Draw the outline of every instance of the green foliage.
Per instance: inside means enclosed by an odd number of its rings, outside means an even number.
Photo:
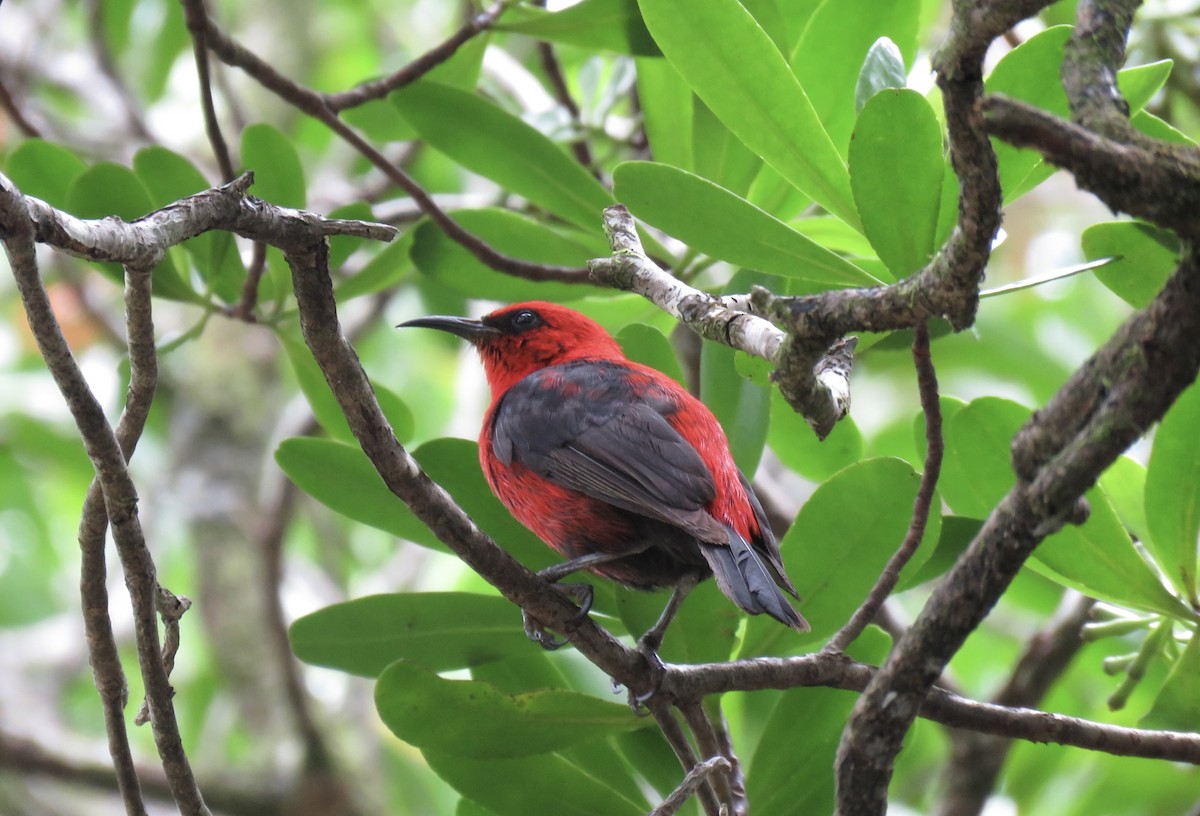
[[[715,294],[748,291],[752,283],[791,295],[893,282],[923,267],[939,250],[958,219],[958,181],[949,160],[939,94],[927,73],[947,4],[928,0],[584,0],[557,11],[520,2],[419,81],[338,115],[420,184],[480,243],[521,261],[578,269],[609,252],[600,212],[616,200],[630,207],[653,259],[689,284]],[[428,814],[647,813],[680,782],[680,764],[656,727],[609,696],[608,679],[569,648],[548,654],[527,641],[519,610],[468,570],[376,474],[303,339],[283,256],[270,249],[250,325],[227,319],[242,299],[255,248],[227,231],[200,234],[168,252],[153,273],[160,395],[133,468],[164,582],[251,630],[259,618],[234,602],[266,585],[254,571],[232,592],[215,581],[201,510],[227,499],[188,490],[199,470],[234,496],[234,517],[280,528],[286,608],[314,609],[291,624],[290,645],[301,661],[372,679],[377,710],[355,721],[345,706],[316,720],[342,730],[330,745],[375,739],[379,719],[398,738],[361,752],[385,757],[363,799]],[[425,313],[480,314],[495,303],[534,299],[568,303],[605,324],[632,358],[695,388],[722,423],[739,466],[765,486],[773,514],[791,522],[781,548],[813,632],[802,636],[765,617],[746,618],[708,580],[692,593],[665,637],[663,659],[687,664],[817,651],[859,606],[908,531],[926,446],[905,332],[859,338],[852,414],[821,443],[770,382],[770,365],[708,340],[690,357],[672,319],[640,297],[586,284],[531,280],[495,271],[316,121],[243,88],[223,67],[213,75],[235,91],[217,107],[236,166],[255,171],[252,195],[278,205],[400,226],[391,244],[337,236],[329,246],[340,316],[397,439],[488,535],[531,570],[560,558],[513,519],[487,488],[474,439],[486,401],[477,360],[458,339],[392,332],[395,323]],[[1175,268],[1181,245],[1172,234],[1136,220],[1092,222],[1038,154],[995,142],[1008,236],[988,264],[989,289],[1089,260],[1113,259],[1089,274],[984,299],[970,332],[934,327],[933,357],[941,384],[946,456],[928,527],[889,604],[909,621],[1015,483],[1010,454],[1014,434],[1133,310],[1148,305]],[[1144,444],[1114,464],[1088,496],[1090,519],[1049,536],[950,668],[963,695],[989,697],[1069,588],[1099,599],[1103,616],[1043,708],[1083,719],[1195,732],[1200,725],[1197,564],[1200,391],[1191,389]],[[6,122],[0,161],[16,187],[80,218],[135,218],[213,185],[218,176],[195,99],[191,46],[178,2],[102,3],[97,23],[157,143],[118,141],[120,101],[103,108],[51,78],[22,89],[54,137],[26,138]],[[92,472],[70,424],[46,410],[44,374],[8,286],[0,377],[0,635],[78,612],[76,521]],[[221,8],[222,24],[299,83],[336,92],[390,74],[460,26],[463,4],[418,4],[405,0],[385,13],[368,3]],[[799,688],[714,697],[727,716],[754,813],[830,812],[836,746],[855,696],[847,690]],[[1195,800],[1195,771],[1064,748],[1016,744],[1002,787],[1019,813],[1182,813]],[[185,730],[209,768],[243,757],[289,755],[295,746],[231,711],[280,705],[278,692],[243,702],[245,677],[221,662],[270,641],[229,646],[206,615],[185,619],[185,652],[173,680]],[[115,418],[128,374],[118,306],[124,270],[59,258],[42,267],[67,337]],[[1137,129],[1180,144],[1196,138],[1200,115],[1166,36],[1144,38],[1118,79]],[[1000,46],[985,88],[1069,117],[1060,77],[1067,3],[1045,11],[1042,30],[1015,47]],[[286,477],[303,493],[285,512],[177,438],[196,425],[250,435],[264,483]],[[891,789],[895,808],[931,813],[947,751],[933,726],[911,736]],[[668,594],[634,592],[585,575],[596,591],[592,617],[620,638],[635,638],[659,616]],[[104,739],[83,654],[57,701],[88,740]],[[855,659],[878,665],[891,640],[872,627],[852,647]],[[536,41],[549,42],[578,115],[562,104]],[[77,40],[88,27],[85,4],[67,4],[61,37]],[[255,554],[260,541],[238,528],[238,547]]]

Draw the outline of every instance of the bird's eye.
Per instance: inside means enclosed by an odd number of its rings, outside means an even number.
[[[512,326],[517,329],[526,329],[539,324],[539,318],[536,312],[527,309],[523,309],[514,314],[511,320]]]

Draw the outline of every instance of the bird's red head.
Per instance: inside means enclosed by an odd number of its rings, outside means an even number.
[[[449,332],[470,341],[479,351],[493,397],[497,398],[525,376],[544,367],[581,359],[625,359],[615,340],[596,322],[572,309],[548,302],[534,301],[515,304],[493,311],[479,320],[447,316],[432,316],[405,322],[401,327],[429,327]]]

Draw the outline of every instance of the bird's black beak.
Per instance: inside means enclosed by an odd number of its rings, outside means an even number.
[[[430,328],[436,329],[450,333],[474,343],[484,339],[501,335],[500,331],[478,320],[454,316],[428,316],[400,323],[397,328],[413,327]]]

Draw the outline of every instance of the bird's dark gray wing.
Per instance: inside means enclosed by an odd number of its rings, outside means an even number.
[[[492,429],[493,450],[502,462],[515,461],[555,483],[629,511],[678,526],[704,541],[724,542],[728,531],[703,509],[717,495],[712,475],[692,445],[670,425],[663,413],[672,410],[668,399],[635,393],[621,375],[620,365],[590,363],[554,367],[532,374],[510,389],[495,412]]]

